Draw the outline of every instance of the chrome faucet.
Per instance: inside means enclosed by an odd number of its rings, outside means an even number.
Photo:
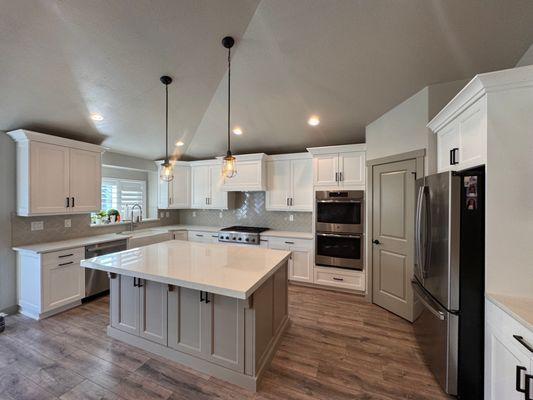
[[[130,231],[133,231],[135,229],[134,212],[135,208],[138,208],[139,210],[140,215],[139,216],[137,219],[137,223],[143,222],[142,221],[142,208],[140,204],[136,203],[132,205],[131,210],[130,229]]]

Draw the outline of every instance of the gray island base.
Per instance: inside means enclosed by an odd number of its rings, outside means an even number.
[[[256,392],[262,373],[267,369],[283,334],[289,324],[288,305],[287,261],[285,259],[276,271],[267,279],[246,299],[242,299],[110,272],[110,325],[107,332],[113,338],[197,370]]]

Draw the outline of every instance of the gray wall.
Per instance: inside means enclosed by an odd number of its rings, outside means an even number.
[[[180,223],[188,225],[197,225],[221,227],[228,227],[234,225],[241,225],[265,227],[278,230],[285,230],[307,232],[312,232],[312,212],[298,212],[266,211],[265,206],[265,192],[236,192],[230,195],[235,196],[235,208],[226,211],[212,210],[180,210]],[[293,221],[290,221],[290,215],[293,215]]]
[[[16,198],[16,147],[12,139],[0,131],[0,186],[2,189],[0,191],[0,311],[12,308],[16,303],[16,271],[15,254],[11,249],[11,215],[15,212]]]
[[[366,126],[367,160],[380,158],[420,149],[426,149],[427,153],[426,159],[425,172],[429,174],[436,172],[436,136],[426,126],[429,121],[455,96],[466,83],[466,81],[456,81],[447,83],[439,84],[426,87],[389,111],[376,120]]]
[[[533,64],[533,44],[532,44],[517,63],[516,67],[520,67],[524,66],[531,65]]]

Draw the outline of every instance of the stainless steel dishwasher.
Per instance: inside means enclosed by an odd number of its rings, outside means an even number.
[[[109,291],[109,280],[106,272],[90,269],[85,269],[85,297],[82,301],[88,301],[95,297],[105,294]],[[85,247],[85,259],[86,259],[122,251],[127,249],[127,238],[114,241],[106,242],[88,246]]]

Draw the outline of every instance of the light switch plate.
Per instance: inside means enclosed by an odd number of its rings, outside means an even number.
[[[170,213],[168,211],[165,213],[165,217],[168,218],[170,217]]]
[[[219,213],[219,218],[222,219],[223,218],[223,214],[221,210]]]
[[[196,211],[193,211],[192,216],[193,218],[197,216]]]
[[[42,221],[33,221],[35,222],[31,222],[31,231],[36,231],[43,230],[44,228],[44,222]]]
[[[64,222],[64,227],[66,228],[70,228],[72,226],[71,223],[71,219],[65,219]]]
[[[294,221],[294,216],[295,215],[291,214],[289,216],[289,221],[292,222]]]

